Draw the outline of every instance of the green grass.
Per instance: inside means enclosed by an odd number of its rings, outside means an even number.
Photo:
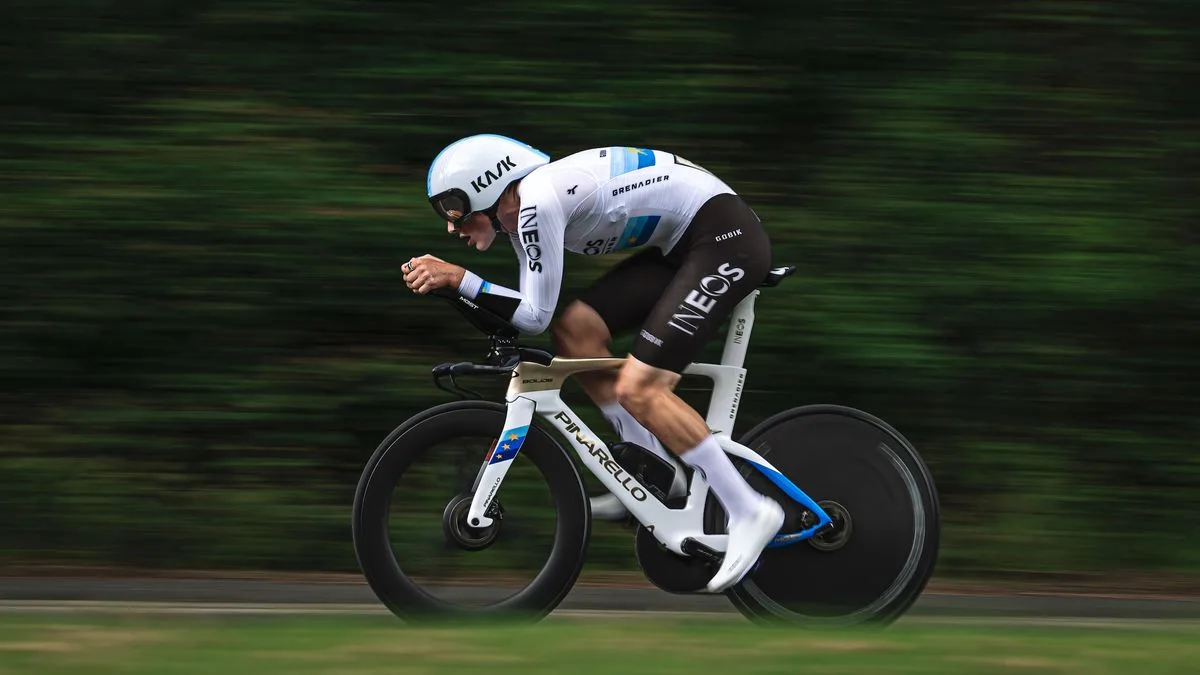
[[[283,673],[355,675],[409,673],[610,673],[620,675],[639,673],[783,673],[907,673],[934,674],[1045,673],[1114,674],[1195,673],[1200,663],[1200,626],[1193,623],[1088,627],[922,625],[911,622],[884,630],[819,631],[755,626],[738,618],[663,619],[642,617],[625,620],[556,617],[532,626],[481,625],[419,629],[385,617],[255,617],[43,615],[0,615],[0,674],[213,673],[220,675]]]

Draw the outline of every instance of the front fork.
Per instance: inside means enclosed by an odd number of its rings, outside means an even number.
[[[485,459],[475,486],[471,505],[467,515],[467,525],[478,528],[487,527],[493,523],[493,519],[485,515],[486,511],[496,494],[514,459],[518,454],[524,442],[532,422],[536,404],[530,399],[517,396],[508,402],[505,420],[502,433]]]

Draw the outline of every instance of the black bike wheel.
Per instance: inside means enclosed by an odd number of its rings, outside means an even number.
[[[495,439],[503,430],[505,406],[489,401],[463,401],[436,406],[406,421],[384,440],[364,468],[354,497],[353,534],[355,551],[362,572],[379,600],[398,617],[411,621],[503,615],[507,618],[539,619],[556,607],[573,586],[584,563],[589,536],[590,515],[587,497],[577,468],[560,444],[534,421],[496,499],[504,510],[497,535],[461,527],[466,524],[447,515],[455,511],[455,498],[465,496],[489,446],[485,439]],[[392,531],[394,500],[409,499],[415,506],[424,501],[430,509],[429,518],[406,511],[398,520],[423,520],[432,529],[445,532],[444,548],[456,552],[463,559],[521,531],[521,522],[543,522],[552,541],[531,580],[506,597],[487,597],[501,574],[493,571],[520,556],[528,557],[517,536],[516,547],[499,565],[475,565],[474,588],[465,593],[445,585],[441,580],[426,584],[426,578],[412,571],[424,561],[397,555],[398,542]],[[437,452],[434,446],[466,438],[474,456],[465,484],[421,474],[414,487],[400,490],[396,485],[415,470],[417,462]],[[540,480],[549,497],[542,504],[523,511],[512,507],[510,481],[519,471]],[[452,532],[469,531],[480,534],[479,539],[452,539]],[[436,559],[431,562],[443,572],[454,572],[458,567]],[[422,495],[443,488],[441,496],[430,499]]]
[[[843,406],[815,405],[795,408],[769,418],[747,433],[739,442],[755,450],[828,511],[847,514],[838,527],[821,538],[765,550],[755,571],[725,594],[742,613],[751,618],[817,625],[888,624],[903,614],[920,595],[933,571],[939,545],[940,519],[938,498],[933,480],[915,448],[892,427],[865,412]],[[785,533],[803,529],[800,519],[805,509],[785,495],[758,471],[739,461],[748,483],[785,506]],[[709,526],[718,531],[724,527],[724,514],[710,499]]]

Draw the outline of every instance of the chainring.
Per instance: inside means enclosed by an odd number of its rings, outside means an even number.
[[[645,526],[637,525],[635,537],[635,552],[639,566],[649,581],[662,590],[673,593],[692,593],[702,590],[717,572],[717,567],[703,558],[679,555],[663,546]],[[677,497],[668,501],[667,505],[673,508],[681,508],[684,504],[687,498]]]

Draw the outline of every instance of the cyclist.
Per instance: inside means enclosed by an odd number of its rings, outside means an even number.
[[[673,392],[681,373],[736,304],[767,277],[772,259],[768,236],[753,210],[722,179],[673,153],[644,148],[610,147],[584,150],[551,162],[547,154],[506,136],[483,134],[462,138],[443,149],[430,164],[426,192],[437,214],[447,221],[447,231],[482,252],[501,234],[510,238],[520,266],[519,291],[487,281],[470,271],[427,254],[402,264],[406,285],[418,294],[447,286],[507,319],[524,334],[545,332],[558,305],[565,250],[590,256],[643,249],[615,265],[565,308],[551,332],[558,354],[564,357],[607,357],[612,336],[638,329],[630,357],[620,370],[577,374],[579,383],[624,440],[637,443],[672,463],[663,445],[702,474],[729,516],[729,539],[723,563],[706,588],[719,593],[741,580],[782,525],[784,514],[777,502],[751,488],[731,463],[699,414]],[[600,517],[619,518],[626,512],[614,496],[593,499],[593,511]],[[683,487],[677,470],[676,492]]]

